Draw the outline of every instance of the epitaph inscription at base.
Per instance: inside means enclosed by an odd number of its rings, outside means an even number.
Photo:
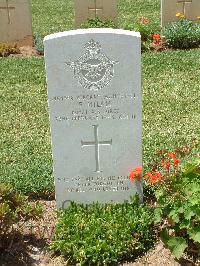
[[[131,183],[128,176],[131,170],[135,167],[142,166],[142,119],[140,57],[140,34],[122,30],[100,29],[88,30],[79,30],[50,35],[45,38],[45,57],[47,77],[49,109],[52,139],[52,145],[57,204],[59,208],[68,206],[72,200],[78,203],[107,202],[122,202],[130,199],[131,195],[138,193],[142,199],[142,186],[140,182]]]

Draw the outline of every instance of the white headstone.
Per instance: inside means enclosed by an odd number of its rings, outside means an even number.
[[[178,13],[180,13],[184,15],[186,19],[193,21],[197,21],[198,20],[197,17],[200,16],[200,0],[161,0],[161,23],[162,27],[169,23],[177,21],[180,18],[176,17],[177,12]]]
[[[141,91],[141,45],[140,34],[123,30],[103,29],[89,29],[64,32],[47,36],[44,41],[50,117],[56,196],[58,207],[67,207],[70,201],[74,201],[78,203],[107,202],[122,202],[130,199],[131,195],[138,193],[142,199],[142,186],[140,181],[132,183],[129,179],[129,173],[133,168],[142,166],[142,114]]]

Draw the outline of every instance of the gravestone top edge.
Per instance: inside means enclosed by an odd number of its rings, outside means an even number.
[[[111,34],[124,35],[131,36],[139,38],[141,38],[140,32],[136,32],[132,31],[119,29],[105,28],[92,28],[88,29],[80,29],[56,33],[45,36],[44,40],[44,44],[47,41],[59,38],[76,35],[93,34]]]

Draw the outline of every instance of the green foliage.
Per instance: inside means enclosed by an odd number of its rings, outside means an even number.
[[[1,246],[0,244],[0,249],[6,249],[10,241],[15,235],[16,233],[20,233],[20,225],[27,221],[31,219],[33,220],[41,217],[42,211],[41,205],[37,205],[37,206],[29,204],[26,197],[14,191],[13,186],[1,183],[0,184],[0,240]]]
[[[165,28],[163,33],[165,37],[166,43],[168,46],[177,49],[186,49],[198,47],[200,46],[200,25],[199,23],[195,23],[191,21],[184,19],[180,19],[176,22],[174,22],[170,24]]]
[[[165,228],[161,233],[161,237],[164,243],[166,243],[168,247],[171,251],[174,256],[179,259],[183,254],[188,245],[187,244],[186,240],[182,237],[177,237],[171,236],[170,238],[168,232]]]
[[[67,209],[59,213],[59,219],[56,230],[55,237],[51,245],[51,249],[62,254],[68,262],[79,263],[82,265],[113,265],[121,260],[134,258],[150,247],[153,241],[151,224],[153,220],[152,211],[143,205],[139,205],[137,198],[133,198],[131,203],[117,204],[113,205],[109,204],[105,205],[95,204],[86,206],[73,204]]]
[[[127,30],[133,31],[140,32],[141,36],[141,40],[144,42],[148,40],[152,40],[152,35],[153,33],[149,23],[145,24],[137,22],[138,23],[132,24],[126,24],[124,25],[124,29]]]
[[[145,51],[150,50],[150,46],[152,42],[152,36],[153,32],[150,22],[149,24],[149,20],[143,17],[136,23],[125,23],[123,26],[124,29],[127,30],[133,31],[140,32],[141,36],[142,46],[141,44],[142,50],[143,51]],[[143,22],[146,21],[146,23]]]
[[[142,41],[142,51],[145,51],[150,49],[150,46],[152,42],[152,36],[153,32],[150,23],[149,25],[149,20],[143,17],[141,18],[140,18],[139,22],[135,23],[126,23],[123,25],[123,29],[133,31],[140,32]],[[90,19],[86,22],[81,25],[81,28],[117,28],[117,25],[111,20],[101,21],[98,17],[95,19]],[[143,21],[146,21],[146,23],[143,23]]]
[[[41,56],[42,54],[43,56],[44,52],[43,37],[38,34],[35,34],[34,37],[34,45],[37,51]]]
[[[1,108],[0,125],[0,161],[0,182],[9,182],[19,191],[29,195],[45,196],[54,192],[52,169],[51,149],[48,110],[46,101],[47,95],[43,58],[1,58],[0,69],[1,76],[0,87],[0,102]],[[143,154],[145,169],[151,161],[156,151],[165,147],[172,149],[186,143],[191,143],[194,138],[199,138],[200,132],[200,113],[198,108],[199,104],[199,82],[200,70],[199,66],[200,56],[199,49],[183,51],[167,51],[160,53],[143,53],[142,58],[143,93]],[[32,0],[33,16],[33,30],[41,36],[60,31],[68,30],[73,28],[73,1],[60,0],[59,5],[53,0],[39,0]],[[160,32],[159,14],[160,10],[160,0],[139,0],[135,1],[125,0],[120,0],[118,6],[118,24],[121,29],[128,24],[133,25],[138,22],[140,15],[150,18],[151,31]],[[44,15],[48,16],[48,21]]]
[[[14,45],[7,44],[3,43],[0,43],[0,57],[6,57],[10,55],[11,54],[19,54],[20,52],[20,51],[16,44]]]
[[[86,22],[81,25],[81,28],[117,28],[117,25],[111,20],[107,20],[103,21],[97,17],[98,18],[92,19],[90,19],[86,21]]]
[[[159,222],[162,224],[163,219],[166,222],[161,226],[164,227],[161,236],[164,242],[170,249],[176,258],[180,258],[187,247],[190,248],[190,243],[192,243],[196,248],[199,253],[200,251],[199,247],[200,241],[200,159],[198,158],[187,164],[182,170],[174,174],[169,176],[167,181],[161,182],[160,185],[155,194],[158,202],[158,207],[155,211],[155,223]]]

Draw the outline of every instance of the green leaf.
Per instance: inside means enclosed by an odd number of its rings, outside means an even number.
[[[156,198],[158,199],[164,195],[164,194],[163,190],[156,190],[155,193]]]
[[[193,171],[199,167],[200,163],[200,159],[198,157],[194,157],[196,158],[193,158],[192,162],[188,163],[185,168],[185,174],[193,172]]]
[[[192,228],[194,229],[190,229],[188,232],[189,235],[191,239],[192,239],[196,242],[200,243],[200,228]]]
[[[184,219],[183,218],[179,224],[179,228],[182,229],[189,229],[191,227],[191,223],[190,220]]]
[[[161,232],[161,233],[160,235],[162,240],[166,245],[169,239],[169,236],[168,231],[165,227]]]
[[[192,211],[194,210],[192,210],[188,208],[188,209],[185,210],[184,216],[186,220],[190,220],[191,218],[192,217],[196,214]]]
[[[172,210],[169,214],[169,218],[170,216],[174,222],[177,223],[179,222],[179,214],[178,209],[176,209]]]
[[[156,208],[154,211],[154,221],[155,223],[159,223],[161,221],[162,217],[162,209],[160,208]]]
[[[187,244],[185,239],[181,237],[172,237],[167,241],[167,245],[171,251],[174,256],[179,259],[183,254],[188,245]]]

